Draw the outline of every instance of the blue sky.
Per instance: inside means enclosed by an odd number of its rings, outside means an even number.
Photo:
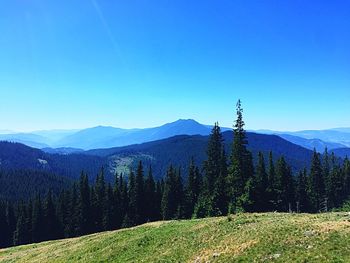
[[[231,126],[234,118],[234,107],[238,98],[242,99],[245,112],[245,120],[248,129],[298,130],[350,126],[350,29],[350,1],[307,1],[303,0],[277,1],[270,0],[262,1],[229,0],[211,1],[174,1],[130,0],[120,1],[98,0],[30,0],[0,0],[0,128],[22,131],[59,128],[81,128],[99,125],[109,125],[128,128],[154,126],[182,118],[192,118],[209,125],[217,121],[223,126]]]

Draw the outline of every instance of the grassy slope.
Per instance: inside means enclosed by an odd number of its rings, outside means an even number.
[[[129,229],[102,233],[76,238],[29,245],[0,250],[0,262],[7,262],[199,262],[331,262],[350,262],[350,226],[349,217],[344,213],[334,213],[318,215],[298,214],[241,214],[232,216],[230,221],[227,217],[196,220],[156,222]]]

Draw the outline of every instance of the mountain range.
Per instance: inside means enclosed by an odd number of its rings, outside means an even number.
[[[0,190],[0,195],[7,197],[6,193],[10,194],[8,185],[18,185],[17,189],[24,188],[20,191],[26,196],[26,189],[36,189],[39,182],[46,182],[41,184],[45,189],[45,185],[69,185],[71,181],[79,178],[81,171],[87,172],[91,181],[94,181],[100,169],[104,166],[105,177],[108,182],[113,182],[116,173],[128,174],[130,168],[136,168],[139,161],[143,162],[146,172],[151,165],[153,174],[156,179],[163,178],[170,164],[180,168],[181,174],[186,178],[189,161],[193,157],[196,164],[201,168],[206,156],[206,151],[208,139],[208,135],[177,135],[168,138],[132,145],[118,147],[94,149],[85,151],[74,148],[47,148],[43,150],[30,147],[20,143],[0,142],[0,180],[4,191]],[[291,165],[294,172],[309,167],[313,151],[290,142],[279,136],[248,132],[247,136],[249,143],[248,148],[252,151],[255,163],[259,151],[263,152],[267,161],[269,151],[273,152],[275,160],[281,156],[285,157],[286,161]],[[14,170],[33,171],[42,172],[36,176],[24,176],[27,172],[23,173],[23,179],[13,178],[10,173],[1,176],[1,172]],[[233,136],[232,131],[223,131],[223,137],[227,153],[231,152]],[[350,148],[341,148],[334,151],[340,158],[350,154]],[[19,179],[26,184],[18,183]]]
[[[28,133],[14,133],[0,134],[0,140],[5,141],[17,142],[52,153],[68,154],[74,152],[80,152],[83,150],[118,147],[164,139],[178,135],[209,135],[213,126],[201,124],[191,119],[181,119],[174,122],[165,124],[157,127],[141,129],[126,129],[107,126],[100,126],[79,130],[58,130],[36,131]],[[350,128],[337,128],[337,129],[288,132],[265,130],[252,131],[257,133],[277,135],[288,141],[308,149],[315,149],[322,152],[326,147],[331,150],[336,149],[350,148]],[[232,129],[223,127],[223,132]]]

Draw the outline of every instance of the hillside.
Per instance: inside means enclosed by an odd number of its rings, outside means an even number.
[[[61,190],[66,188],[72,185],[73,180],[66,177],[59,176],[48,172],[43,171],[23,169],[18,170],[0,171],[0,200],[9,200],[13,201],[24,200],[28,200],[36,194],[41,194],[39,195],[45,196],[49,189],[55,194],[59,194]]]
[[[103,158],[96,156],[91,156],[83,154],[52,154],[46,153],[38,149],[32,148],[22,144],[5,142],[0,142],[0,168],[5,170],[12,169],[23,169],[40,170],[75,179],[79,178],[82,169],[92,175],[97,174],[100,168],[105,164]]]
[[[183,176],[187,174],[187,168],[191,157],[194,157],[197,165],[201,166],[206,157],[206,152],[208,136],[196,135],[180,135],[160,140],[127,146],[104,149],[99,149],[69,154],[69,148],[51,150],[52,153],[46,152],[17,143],[0,142],[0,169],[25,169],[40,170],[75,179],[78,178],[82,170],[86,171],[93,181],[101,166],[106,167],[106,176],[108,181],[112,181],[116,171],[125,173],[129,171],[129,167],[135,167],[140,159],[144,162],[145,167],[152,165],[155,177],[159,178],[163,177],[169,165],[172,164],[177,167],[181,167]],[[302,169],[308,166],[312,153],[313,152],[302,147],[289,142],[275,135],[268,135],[251,133],[247,133],[249,144],[249,148],[253,153],[253,157],[257,156],[258,151],[262,151],[267,158],[269,151],[273,151],[275,159],[283,155],[295,171]],[[226,144],[226,152],[230,154],[233,135],[231,131],[227,131],[222,133]]]
[[[135,167],[140,159],[144,162],[145,168],[151,165],[156,178],[162,177],[165,173],[170,164],[174,165],[182,168],[182,174],[186,176],[189,161],[193,156],[197,165],[201,166],[206,157],[206,152],[208,136],[193,135],[195,136],[182,135],[160,140],[141,144],[105,149],[92,150],[85,152],[86,154],[95,155],[107,158],[108,165],[109,169],[127,173],[129,165]],[[312,155],[312,151],[289,142],[275,135],[268,135],[251,133],[247,133],[249,144],[248,148],[252,151],[255,161],[259,151],[264,152],[267,161],[269,151],[273,151],[275,159],[283,155],[295,172],[308,166]],[[233,136],[231,131],[227,131],[222,133],[226,148],[226,152],[230,154]]]
[[[77,238],[40,243],[0,250],[0,262],[7,262],[163,262],[284,262],[350,262],[350,227],[349,216],[344,213],[334,213],[313,215],[307,214],[288,214],[268,213],[266,214],[237,214],[229,218],[225,217],[183,221],[169,221],[150,223],[134,228],[110,232],[106,232]]]

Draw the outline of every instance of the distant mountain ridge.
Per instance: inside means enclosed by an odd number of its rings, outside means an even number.
[[[265,134],[288,135],[294,136],[302,138],[309,140],[312,140],[317,139],[322,141],[327,144],[328,142],[328,147],[332,149],[332,144],[339,144],[343,146],[344,147],[350,147],[350,128],[333,128],[335,129],[319,130],[308,130],[289,132],[291,131],[283,131],[261,130],[257,130],[256,132]]]
[[[32,147],[39,148],[76,148],[85,150],[99,148],[106,148],[122,146],[163,139],[178,135],[208,135],[211,131],[211,126],[201,124],[191,119],[181,119],[174,122],[165,124],[161,126],[157,127],[141,129],[125,129],[106,126],[98,126],[76,131],[42,131],[30,133],[0,134],[0,140],[16,142],[22,143]]]
[[[178,135],[207,135],[211,132],[211,128],[201,124],[193,120],[179,120],[175,122],[166,124],[158,127],[142,129],[124,129],[109,127],[105,127],[101,126],[89,129],[86,129],[70,136],[59,142],[57,143],[62,147],[72,147],[86,149],[107,148],[141,143],[163,139]]]
[[[319,139],[305,139],[305,138],[292,135],[288,134],[276,134],[280,137],[283,138],[288,141],[301,146],[305,148],[313,150],[314,149],[315,149],[319,152],[323,152],[327,147],[329,150],[333,150],[339,148],[345,148],[346,146],[342,144],[338,143],[330,142],[326,142]]]
[[[63,130],[37,131],[30,133],[22,133],[0,134],[0,140],[7,141],[18,142],[33,147],[43,149],[44,151],[64,154],[99,148],[111,148],[143,143],[167,138],[178,135],[209,135],[213,126],[201,124],[192,119],[179,119],[179,120],[156,127],[140,129],[129,129],[117,128],[109,126],[100,126],[79,130]],[[323,130],[288,132],[265,130],[251,131],[263,134],[275,134],[293,143],[308,149],[315,149],[321,152],[327,147],[330,150],[350,147],[350,128],[334,128],[336,129]],[[232,128],[227,128],[223,127],[222,131],[232,130]]]

